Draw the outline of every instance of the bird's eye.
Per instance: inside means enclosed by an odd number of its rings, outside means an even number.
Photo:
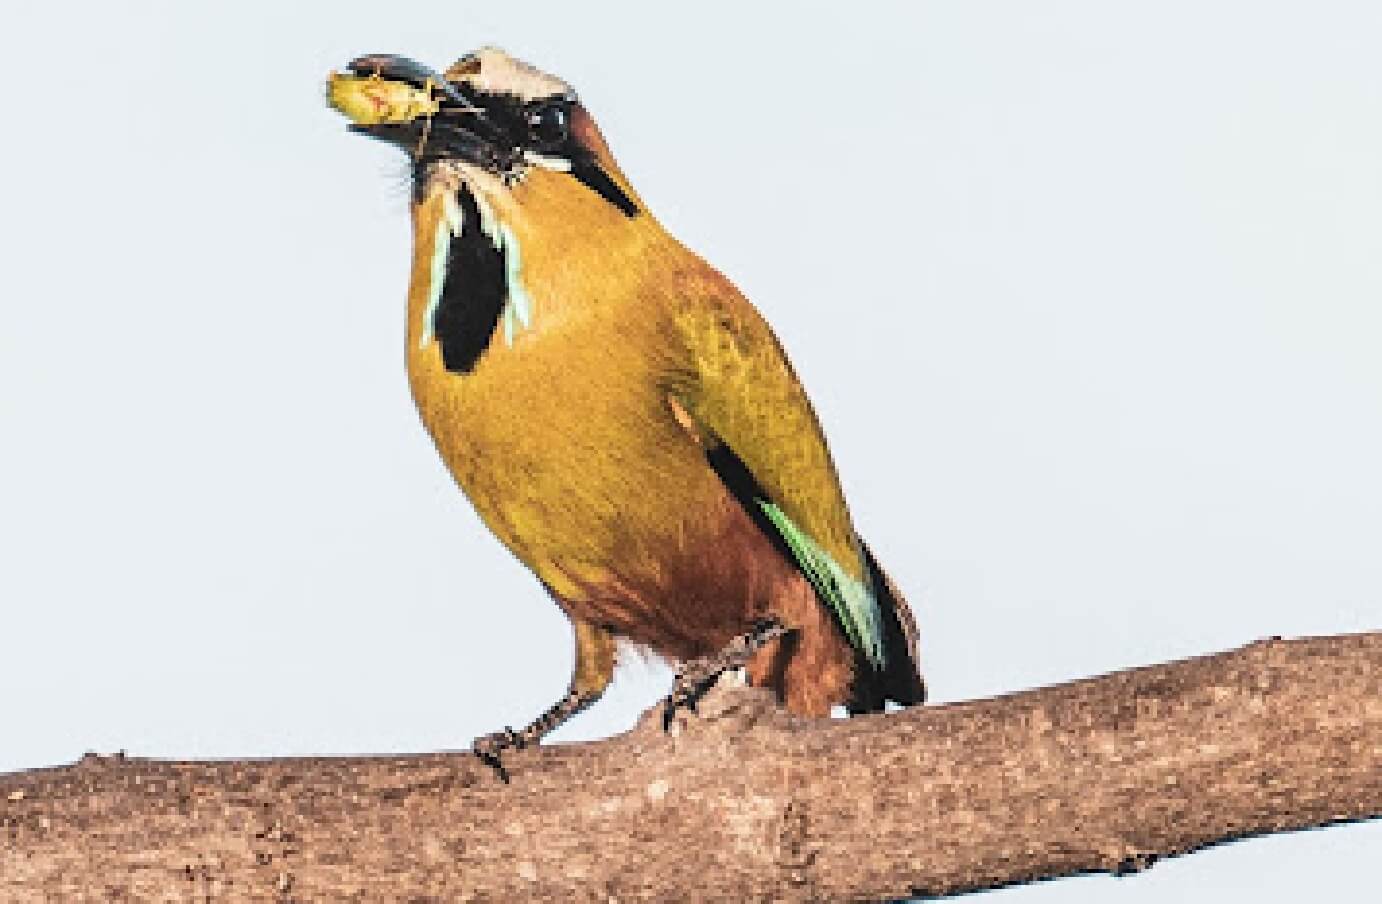
[[[566,108],[557,104],[545,104],[531,110],[528,115],[529,132],[532,139],[541,146],[549,148],[565,143],[568,135],[568,118]]]

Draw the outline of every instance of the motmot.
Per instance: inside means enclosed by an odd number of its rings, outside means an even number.
[[[614,673],[621,638],[681,666],[668,707],[691,704],[722,669],[743,666],[751,684],[770,688],[791,713],[823,717],[839,704],[856,713],[924,702],[915,623],[908,605],[855,529],[819,420],[781,345],[762,316],[729,280],[663,229],[620,169],[592,117],[570,85],[494,48],[482,48],[439,73],[402,56],[363,55],[328,79],[328,102],[351,120],[350,130],[400,147],[411,163],[413,251],[406,309],[406,371],[420,417],[451,474],[493,534],[532,571],[572,624],[576,662],[566,695],[522,730],[506,729],[476,740],[475,751],[497,765],[503,751],[531,744],[602,696]]]

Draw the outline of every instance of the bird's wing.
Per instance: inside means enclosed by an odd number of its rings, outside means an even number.
[[[688,301],[677,309],[676,328],[686,359],[669,390],[684,426],[698,438],[712,467],[750,515],[798,567],[835,618],[846,638],[878,671],[885,667],[885,628],[873,582],[851,522],[836,472],[817,418],[778,341],[757,311],[726,282],[708,279],[709,284],[692,286]]]

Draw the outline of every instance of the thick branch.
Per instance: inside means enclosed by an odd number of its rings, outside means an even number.
[[[467,755],[181,763],[90,756],[73,766],[0,776],[0,899],[9,902],[60,900],[409,901],[498,900],[872,900],[960,891],[1088,870],[1127,870],[1226,838],[1382,815],[1382,634],[1256,643],[1242,650],[992,699],[843,721],[795,721],[748,688],[719,689],[669,736],[649,716],[632,732],[601,743],[552,747],[511,757],[512,784],[505,787]]]

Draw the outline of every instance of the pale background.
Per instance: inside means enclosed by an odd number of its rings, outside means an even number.
[[[1260,637],[1382,628],[1382,51],[1382,4],[1361,2],[953,2],[893,5],[368,3],[192,5],[30,4],[8,8],[0,298],[0,550],[0,770],[69,762],[88,749],[172,757],[416,751],[464,747],[475,734],[530,717],[562,691],[571,659],[566,624],[532,578],[490,538],[442,469],[411,410],[402,368],[402,309],[409,249],[404,161],[393,149],[351,137],[321,102],[324,75],[360,52],[395,51],[440,65],[493,41],[562,75],[580,88],[633,182],[670,228],[732,277],[775,323],[820,408],[859,524],[917,608],[930,687],[946,702],[1232,647]],[[1363,900],[1374,895],[1382,823],[1237,843],[1159,866],[1129,881],[1096,876],[992,893],[1018,902]],[[606,701],[559,733],[567,742],[620,730],[667,685],[665,669],[632,665]]]

